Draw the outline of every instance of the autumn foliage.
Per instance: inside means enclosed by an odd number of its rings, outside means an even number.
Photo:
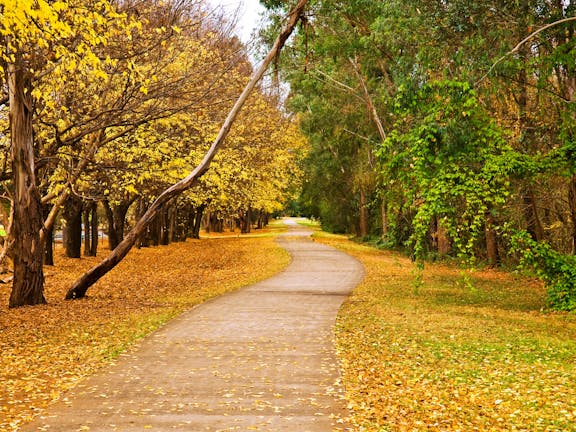
[[[63,391],[70,388],[102,366],[113,361],[122,352],[176,314],[209,298],[270,276],[288,264],[288,255],[274,243],[273,237],[264,235],[270,230],[259,231],[259,237],[239,238],[237,234],[218,238],[189,241],[159,248],[145,248],[133,250],[115,272],[109,273],[86,299],[75,302],[63,301],[64,295],[70,283],[101,257],[78,260],[64,257],[62,248],[57,249],[58,266],[46,270],[46,295],[49,305],[11,309],[3,308],[0,314],[0,383],[0,432],[12,431],[47,407],[51,402],[60,399]],[[0,302],[6,306],[10,286],[0,285]]]
[[[353,243],[341,236],[317,235],[318,240],[343,249],[361,260],[367,272],[365,279],[342,308],[337,325],[337,343],[343,366],[343,379],[356,430],[370,432],[397,431],[573,431],[576,417],[576,400],[574,358],[576,350],[576,318],[562,313],[542,313],[546,296],[544,286],[533,279],[494,271],[463,271],[456,267],[441,265],[427,266],[421,274],[414,263],[398,254],[380,251]]]
[[[1,0],[0,5],[0,126],[7,130],[0,135],[0,178],[7,193],[2,198],[0,221],[8,231],[1,258],[10,257],[14,278],[10,307],[43,303],[42,251],[46,248],[46,263],[51,264],[54,230],[62,230],[67,257],[80,257],[83,224],[87,255],[95,255],[99,226],[106,227],[111,250],[126,240],[123,251],[135,244],[164,244],[197,236],[204,217],[212,230],[223,230],[225,218],[246,233],[255,222],[260,227],[295,194],[301,177],[299,162],[306,151],[306,144],[297,127],[297,119],[288,117],[280,110],[276,93],[256,84],[266,68],[254,81],[247,48],[230,31],[230,23],[206,2],[73,0],[52,2],[31,0],[16,2]],[[227,114],[249,82],[252,95],[232,130]],[[193,181],[171,194],[162,193],[191,174],[203,163]],[[205,180],[198,182],[221,144],[225,147]],[[98,279],[94,277],[67,297],[78,298]],[[300,16],[295,12],[287,35],[291,32]],[[210,159],[203,157],[213,148]],[[189,194],[181,193],[195,185]],[[158,205],[147,213],[153,202]]]

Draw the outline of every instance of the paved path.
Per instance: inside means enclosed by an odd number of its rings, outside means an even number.
[[[358,262],[344,253],[314,242],[308,238],[309,233],[288,220],[289,232],[277,241],[292,254],[293,261],[285,271],[274,277],[210,301],[182,315],[143,341],[136,350],[120,358],[117,364],[88,379],[66,395],[65,400],[54,406],[42,417],[21,430],[66,432],[81,431],[221,431],[322,432],[350,430],[340,419],[345,416],[345,404],[341,397],[342,390],[337,384],[339,373],[333,345],[333,326],[338,309],[349,292],[362,279],[363,269]]]

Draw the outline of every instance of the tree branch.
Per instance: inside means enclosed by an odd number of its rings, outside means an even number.
[[[548,24],[531,33],[525,38],[521,41],[511,50],[501,57],[494,63],[493,63],[489,69],[480,79],[476,81],[475,85],[477,85],[483,81],[494,69],[499,63],[509,56],[515,53],[527,42],[539,34],[543,31],[547,29],[555,26],[561,24],[571,21],[576,21],[576,17],[568,17]]]
[[[264,60],[242,92],[222,125],[218,135],[205,155],[202,161],[189,175],[162,192],[151,205],[145,213],[136,223],[134,227],[120,244],[99,264],[88,271],[75,282],[66,294],[66,299],[72,299],[84,297],[88,289],[102,277],[116,266],[128,253],[149,224],[161,210],[170,200],[196,184],[200,178],[208,169],[217,152],[223,144],[237,116],[253,90],[272,62],[279,54],[286,41],[293,31],[302,15],[308,0],[298,0],[297,4],[289,14],[286,21],[273,46]]]

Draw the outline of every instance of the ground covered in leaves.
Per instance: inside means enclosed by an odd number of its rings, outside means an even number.
[[[160,247],[133,250],[122,263],[89,291],[87,299],[72,301],[63,300],[65,293],[73,280],[102,258],[66,259],[57,248],[56,267],[45,267],[47,305],[8,310],[9,285],[0,286],[0,431],[12,431],[60,397],[63,392],[116,357],[136,341],[182,311],[209,298],[271,276],[289,263],[289,255],[274,242],[274,237],[258,230],[258,236],[248,237],[227,236],[197,240]]]
[[[538,282],[518,276],[494,271],[465,272],[450,266],[430,265],[423,271],[423,284],[418,284],[413,264],[402,256],[353,243],[343,237],[317,233],[319,240],[344,250],[362,261],[366,269],[365,279],[341,310],[337,328],[337,341],[349,403],[358,431],[576,431],[576,315],[549,313],[544,311],[544,290]]]

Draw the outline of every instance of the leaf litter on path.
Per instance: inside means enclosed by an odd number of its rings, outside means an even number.
[[[63,300],[66,291],[74,279],[97,263],[101,258],[66,259],[61,249],[56,250],[56,267],[45,267],[47,305],[14,309],[7,309],[10,285],[0,286],[0,383],[0,432],[13,431],[51,404],[62,397],[62,393],[116,357],[139,339],[182,311],[210,298],[268,277],[278,272],[288,264],[290,256],[269,237],[239,238],[235,237],[197,240],[158,247],[133,250],[123,262],[89,291],[87,299],[72,301]]]

